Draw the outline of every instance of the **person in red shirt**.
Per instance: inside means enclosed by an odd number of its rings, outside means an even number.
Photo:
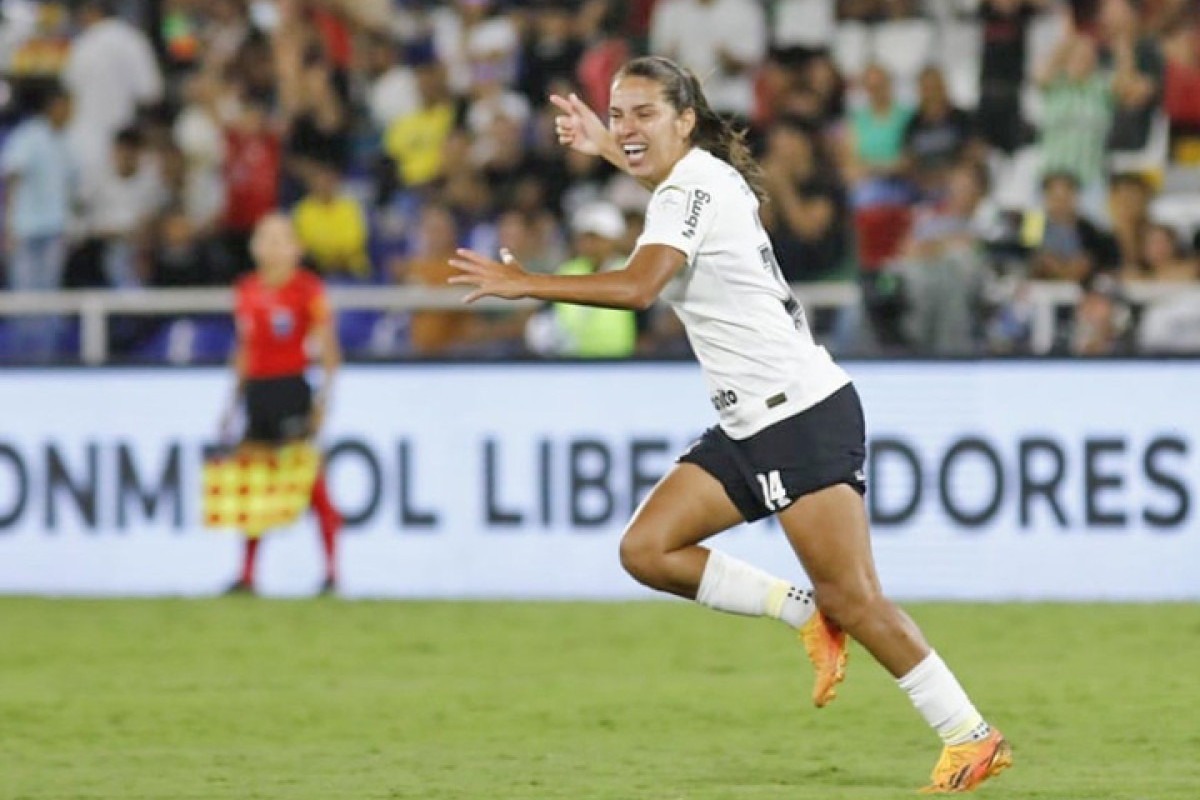
[[[328,398],[341,358],[332,316],[320,278],[299,267],[303,250],[289,217],[273,211],[257,224],[250,244],[256,270],[238,281],[235,287],[235,318],[238,337],[232,362],[238,379],[234,405],[243,405],[247,424],[243,438],[243,448],[274,448],[282,444],[316,436],[323,421]],[[336,587],[335,544],[342,521],[330,498],[323,472],[316,475],[310,503],[319,523],[325,558],[325,579],[321,590],[328,593]],[[242,572],[231,591],[253,591],[259,538],[246,536]],[[324,376],[319,390],[314,393],[304,375],[309,362],[309,343],[315,345]],[[226,414],[226,429],[232,414]]]
[[[282,144],[280,135],[271,122],[266,108],[259,99],[248,95],[243,100],[243,111],[239,119],[225,130],[226,155],[224,169],[226,196],[223,224],[226,242],[234,274],[240,274],[251,267],[251,256],[248,245],[253,231],[260,220],[273,211],[278,206],[278,189],[282,164]]]

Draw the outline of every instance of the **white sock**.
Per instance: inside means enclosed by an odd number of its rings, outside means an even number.
[[[753,566],[718,551],[711,550],[695,601],[704,606],[729,613],[751,616],[768,616],[782,621],[794,628],[799,628],[809,619],[816,608],[811,591],[798,589],[787,581],[773,576]]]
[[[955,677],[936,652],[931,651],[928,656],[904,676],[897,680],[898,685],[907,692],[914,706],[947,745],[956,745],[985,738],[991,729],[976,709]]]

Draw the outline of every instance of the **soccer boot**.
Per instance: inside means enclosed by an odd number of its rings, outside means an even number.
[[[945,746],[931,776],[932,783],[920,791],[925,794],[938,794],[961,793],[972,791],[987,779],[999,773],[1012,765],[1012,747],[999,731],[993,728],[984,740]]]
[[[836,697],[836,687],[844,678],[848,655],[846,634],[818,609],[800,629],[799,637],[815,670],[815,677],[812,698],[814,705],[819,708],[823,707]]]

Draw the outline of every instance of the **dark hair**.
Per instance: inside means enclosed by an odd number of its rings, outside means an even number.
[[[1151,193],[1151,186],[1145,177],[1141,173],[1125,172],[1121,172],[1113,175],[1110,181],[1110,189],[1115,189],[1119,187],[1129,187],[1136,188],[1147,194]]]
[[[138,128],[131,126],[122,129],[116,134],[113,140],[114,144],[119,147],[126,147],[132,149],[137,149],[142,147],[144,143],[144,137]]]
[[[955,164],[955,169],[959,170],[969,175],[980,191],[981,195],[985,196],[991,191],[991,175],[987,165],[977,160],[965,158]]]
[[[29,111],[34,114],[46,114],[57,101],[70,98],[70,94],[66,88],[56,80],[50,80],[42,82],[31,82],[26,89],[26,94],[24,99]]]
[[[671,60],[658,56],[645,56],[628,61],[617,73],[614,80],[626,77],[643,77],[661,85],[664,99],[680,114],[690,107],[696,115],[696,124],[691,135],[692,144],[731,164],[741,175],[760,200],[765,198],[761,168],[754,158],[746,141],[746,131],[735,128],[723,117],[710,107],[699,79],[690,71],[679,66]]]
[[[1052,184],[1059,183],[1065,183],[1073,190],[1078,192],[1081,187],[1081,183],[1079,178],[1074,172],[1067,170],[1055,170],[1045,174],[1041,184],[1043,191],[1048,190]]]

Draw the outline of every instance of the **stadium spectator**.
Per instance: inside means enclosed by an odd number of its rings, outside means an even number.
[[[63,88],[54,85],[45,89],[37,99],[37,114],[15,127],[5,142],[0,157],[0,166],[4,179],[4,249],[6,253],[8,288],[18,291],[51,291],[61,288],[66,256],[66,235],[71,212],[72,197],[77,177],[65,132],[71,116],[71,100]],[[53,355],[60,327],[59,319],[30,317],[16,320],[14,332],[17,351],[37,360],[46,359]]]
[[[862,84],[867,103],[851,112],[843,142],[844,171],[856,187],[870,193],[899,190],[904,198],[908,196],[897,185],[903,176],[904,168],[903,160],[905,135],[914,113],[912,109],[897,102],[894,97],[891,76],[878,64],[867,66],[862,78]]]
[[[101,285],[126,289],[142,285],[150,277],[146,256],[152,224],[162,207],[165,193],[158,167],[146,153],[143,136],[131,127],[118,133],[112,143],[110,160],[102,167],[84,176],[80,204],[83,211],[85,242],[82,251],[94,257],[101,270]],[[75,279],[94,286],[97,276],[76,273]]]
[[[901,276],[907,312],[903,321],[907,343],[918,353],[932,355],[965,355],[977,352],[982,336],[980,311],[988,276],[988,264],[982,239],[988,228],[987,209],[983,204],[988,190],[987,170],[976,162],[962,162],[949,173],[945,200],[918,213],[899,262],[891,268]]]
[[[1146,238],[1151,223],[1149,211],[1153,196],[1153,189],[1145,178],[1138,174],[1124,173],[1113,176],[1111,181],[1110,204],[1112,224],[1111,231],[1118,248],[1120,269],[1124,272],[1135,270],[1143,252]]]
[[[394,119],[386,131],[384,145],[387,154],[396,165],[397,175],[402,186],[412,188],[424,186],[443,176],[445,146],[459,116],[454,101],[445,83],[445,71],[441,64],[432,60],[421,60],[414,64],[420,102],[417,110]]]
[[[213,279],[213,265],[217,258],[213,251],[213,245],[198,232],[187,214],[178,209],[173,209],[160,216],[155,222],[152,243],[152,268],[151,285],[158,287],[188,287],[208,284]]]
[[[184,160],[184,184],[182,205],[192,224],[206,235],[216,235],[225,209],[226,191],[222,169],[226,156],[226,136],[220,121],[225,113],[221,107],[230,105],[227,87],[216,79],[198,75],[183,84],[186,104],[177,117],[172,130],[172,137]]]
[[[497,135],[511,135],[510,131],[494,132],[494,124],[501,119],[506,119],[517,127],[517,137],[522,138],[524,127],[532,115],[532,108],[526,97],[511,88],[516,76],[516,35],[511,26],[489,22],[481,25],[472,32],[468,45],[472,74],[470,97],[466,112],[465,122],[481,148],[486,148]]]
[[[1028,32],[1036,13],[1050,4],[1049,0],[983,0],[979,7],[983,45],[979,77],[978,129],[981,136],[989,145],[1006,154],[1011,154],[1025,143],[1027,135],[1022,115],[1021,96],[1026,74]]]
[[[1095,43],[1088,37],[1074,33],[1063,38],[1037,75],[1044,108],[1039,137],[1043,175],[1069,171],[1078,181],[1084,207],[1092,214],[1102,218],[1106,215],[1107,141],[1113,114],[1113,93],[1110,79],[1099,71]]]
[[[310,172],[320,163],[335,165],[339,169],[346,169],[349,156],[349,127],[347,111],[335,85],[335,72],[332,64],[320,49],[301,29],[286,36],[280,34],[275,38],[276,63],[279,76],[279,104],[284,132],[285,181],[281,190],[281,199],[286,206],[296,201],[307,184]]]
[[[1195,252],[1190,251],[1176,231],[1168,225],[1152,223],[1148,225],[1142,243],[1142,248],[1136,270],[1126,273],[1125,279],[1168,282],[1194,282],[1200,279],[1200,260]]]
[[[1030,276],[1035,279],[1080,282],[1086,280],[1095,272],[1112,270],[1118,266],[1119,252],[1115,243],[1099,228],[1079,213],[1079,183],[1073,172],[1048,174],[1043,181],[1044,211],[1026,214],[1022,238],[1031,251]]]
[[[904,133],[904,153],[909,177],[925,196],[937,198],[946,187],[947,177],[953,166],[965,158],[980,160],[983,154],[982,146],[975,138],[973,121],[968,113],[951,104],[942,70],[936,67],[927,67],[920,73],[918,106]]]
[[[1169,29],[1164,38],[1163,49],[1166,60],[1164,82],[1164,110],[1169,120],[1173,155],[1176,160],[1200,165],[1200,25],[1195,21],[1177,23]]]
[[[620,66],[627,60],[631,53],[631,47],[623,33],[618,0],[590,0],[584,4],[577,19],[580,37],[585,46],[576,70],[581,94],[592,107],[607,108],[612,79]]]
[[[762,206],[761,213],[772,240],[784,276],[791,282],[828,279],[842,272],[845,267],[850,235],[846,223],[846,194],[818,139],[808,130],[789,122],[780,122],[771,129],[763,162],[765,185],[769,201]]]
[[[576,68],[583,53],[583,43],[576,34],[573,8],[555,0],[535,0],[529,3],[530,27],[523,38],[519,61],[518,86],[532,108],[544,105],[554,82],[560,80],[573,82]]]
[[[623,358],[634,354],[638,339],[638,324],[634,311],[602,308],[556,303],[547,310],[529,319],[526,329],[526,340],[534,351],[544,355],[586,358]],[[609,203],[595,203],[579,210],[571,220],[575,256],[557,268],[557,275],[588,275],[623,268],[627,255],[619,249],[625,233],[625,221],[619,209]]]
[[[163,94],[162,74],[152,46],[145,33],[112,13],[112,0],[83,0],[77,5],[76,18],[82,30],[73,43],[62,77],[71,94],[74,108],[69,135],[77,159],[85,176],[96,171],[103,173],[114,137],[120,131],[135,123],[141,110],[160,101]]]
[[[1165,64],[1157,39],[1143,34],[1137,13],[1130,0],[1103,0],[1099,23],[1103,44],[1100,62],[1102,68],[1112,72],[1113,116],[1106,145],[1109,150],[1117,152],[1139,152],[1145,149],[1151,137],[1154,124],[1160,109]]]
[[[1096,274],[1083,281],[1083,292],[1074,309],[1068,340],[1069,354],[1079,356],[1109,356],[1126,354],[1131,346],[1132,316],[1129,304],[1122,294],[1119,284],[1113,276],[1105,274]]]
[[[469,44],[472,35],[481,28],[492,28],[494,33],[484,34],[516,42],[517,34],[511,19],[497,8],[498,4],[495,0],[452,0],[452,2],[437,4],[428,14],[428,22],[432,36],[435,58],[446,67],[449,88],[457,96],[463,96],[469,92],[473,79]]]
[[[496,227],[497,248],[506,249],[528,266],[530,271],[546,274],[554,272],[561,261],[562,252],[555,252],[555,243],[546,237],[551,232],[538,224],[538,220],[519,210],[511,209],[501,213],[497,220]]]
[[[392,277],[399,282],[422,286],[442,286],[454,271],[448,263],[458,245],[459,233],[454,214],[446,207],[431,203],[422,210],[411,256],[407,260],[393,262]],[[460,347],[477,342],[480,323],[478,316],[465,310],[438,311],[425,310],[413,312],[410,324],[410,351],[417,356],[441,356],[450,354]]]
[[[252,265],[249,249],[250,238],[259,221],[279,205],[279,187],[282,171],[282,143],[278,127],[270,118],[270,109],[262,98],[244,92],[239,101],[240,109],[232,123],[224,128],[224,149],[225,155],[223,177],[226,191],[223,232],[227,275],[234,276],[249,270]]]
[[[341,357],[335,326],[321,281],[314,275],[300,268],[301,247],[288,216],[274,213],[261,218],[251,239],[256,270],[238,281],[235,290],[235,314],[238,336],[233,362],[236,378],[235,405],[244,405],[246,426],[242,439],[244,448],[271,449],[287,443],[314,438],[322,428]],[[311,504],[319,525],[326,568],[321,592],[331,592],[337,587],[336,542],[342,520],[330,497],[324,475],[319,473],[312,487]],[[229,592],[254,592],[257,558],[261,538],[245,537],[241,573]],[[314,393],[305,376],[309,361],[309,347],[313,345],[322,369],[322,383]],[[225,416],[224,429],[232,427],[233,408]]]
[[[314,161],[307,169],[310,191],[292,211],[296,234],[307,256],[320,273],[328,279],[345,279],[364,280],[371,278],[371,267],[367,251],[367,219],[357,200],[341,191],[341,174],[336,165]]]
[[[846,83],[832,58],[827,54],[816,54],[805,62],[801,74],[802,86],[816,96],[818,112],[817,120],[822,130],[840,123],[846,114]]]
[[[394,120],[411,114],[420,108],[420,94],[415,72],[408,58],[402,57],[400,45],[388,34],[374,34],[367,40],[364,58],[364,77],[367,83],[367,94],[366,101],[374,128],[380,132],[386,131]]]

